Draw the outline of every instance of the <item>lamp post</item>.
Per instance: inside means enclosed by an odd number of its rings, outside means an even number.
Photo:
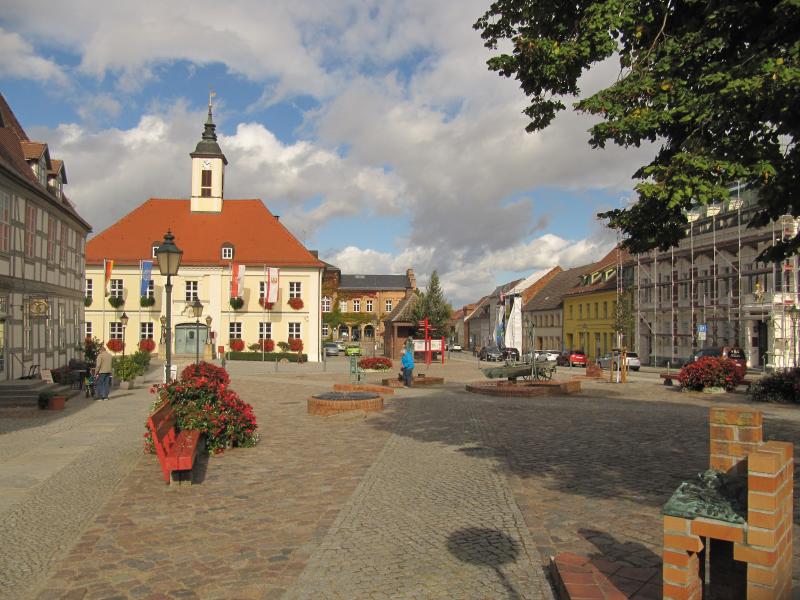
[[[129,319],[129,318],[124,311],[120,318],[120,322],[122,326],[122,352],[123,358],[125,355],[125,347],[126,329]]]
[[[798,348],[797,339],[797,328],[798,316],[800,316],[800,308],[796,305],[793,304],[786,310],[791,320],[792,328],[792,334],[791,338],[792,348],[792,355],[793,367],[797,368],[797,346]]]
[[[160,320],[161,328],[160,343],[163,344],[165,343],[166,321],[166,317],[162,315],[159,320]]]
[[[713,335],[715,344],[717,340],[717,316],[718,294],[716,257],[717,259],[715,218],[721,212],[721,206],[715,203],[707,206],[706,211],[707,216],[711,216],[712,220],[712,255],[713,259],[712,268],[713,275],[712,280],[713,317],[714,318]]]
[[[172,286],[171,277],[177,275],[183,252],[174,243],[174,237],[169,229],[168,230],[161,245],[154,251],[157,259],[160,272],[162,276],[166,276],[166,283],[165,287],[166,295],[166,306],[165,337],[166,349],[165,382],[169,383],[171,379],[171,345],[172,341],[171,330],[171,316]]]
[[[207,341],[206,343],[209,347],[208,359],[210,360],[213,359],[213,348],[211,336],[211,324],[213,320],[209,314],[205,320],[207,327]]]
[[[690,322],[691,346],[691,353],[693,354],[695,350],[696,330],[695,318],[694,314],[695,308],[694,268],[693,228],[693,223],[699,218],[699,214],[695,209],[687,213],[686,218],[690,225],[690,305],[691,315]]]
[[[738,266],[737,271],[737,303],[738,313],[736,333],[737,346],[744,347],[742,332],[742,294],[741,290],[742,284],[742,257],[741,234],[741,211],[744,202],[740,195],[740,185],[737,181],[737,197],[729,201],[729,208],[737,211],[737,238],[738,242],[737,251]]]
[[[196,364],[199,364],[199,349],[200,351],[199,342],[199,326],[200,322],[199,319],[202,315],[203,309],[203,304],[199,300],[199,298],[195,298],[195,299],[191,305],[192,313],[196,320]]]

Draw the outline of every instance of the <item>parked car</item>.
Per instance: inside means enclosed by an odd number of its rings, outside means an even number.
[[[534,353],[535,357],[537,361],[557,361],[559,356],[559,352],[552,350],[539,350]]]
[[[614,348],[612,351],[607,353],[598,360],[600,366],[605,369],[617,370],[619,362],[620,351]],[[629,370],[639,371],[641,364],[640,360],[636,352],[626,352],[626,364]]]
[[[450,345],[450,351],[456,352],[460,352],[462,351],[462,347],[459,343],[454,343]]]
[[[344,351],[346,356],[361,356],[362,352],[361,348],[357,345],[352,344],[345,347]]]
[[[744,352],[741,348],[735,347],[710,347],[700,349],[690,357],[688,362],[694,362],[703,357],[722,357],[730,359],[736,364],[743,377],[746,371],[746,357]]]
[[[326,342],[323,346],[325,356],[338,356],[339,352],[339,348],[337,343],[333,342]]]
[[[519,351],[515,348],[503,348],[503,359],[508,360],[520,361],[520,355]]]
[[[342,352],[344,352],[346,348],[346,345],[344,341],[343,341],[340,340],[335,342],[339,351]]]
[[[499,361],[503,359],[503,354],[501,350],[496,346],[485,346],[481,348],[478,356],[480,360],[491,361]]]
[[[586,367],[586,357],[585,353],[581,350],[573,350],[568,355],[568,364],[570,367],[575,366],[579,366]]]

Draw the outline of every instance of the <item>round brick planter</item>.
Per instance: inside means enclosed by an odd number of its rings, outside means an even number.
[[[355,410],[362,410],[366,412],[379,411],[383,409],[383,397],[375,393],[367,392],[328,392],[322,394],[314,395],[308,399],[308,414],[313,415],[325,416],[337,413]]]
[[[474,382],[465,386],[466,391],[490,396],[509,397],[529,397],[553,395],[564,395],[580,391],[580,381],[515,382],[504,380],[499,381]]]

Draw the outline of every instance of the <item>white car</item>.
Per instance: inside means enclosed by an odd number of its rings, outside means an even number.
[[[547,350],[541,350],[535,352],[535,357],[537,361],[556,361],[558,357],[559,353],[557,351]]]
[[[461,345],[457,343],[453,343],[450,347],[450,351],[455,352],[460,352],[462,351],[462,347]]]
[[[607,353],[599,359],[598,363],[602,368],[607,369],[616,370],[618,367],[619,356],[620,354],[618,350],[613,350],[609,353]],[[641,364],[640,360],[636,352],[626,352],[626,363],[629,370],[636,371],[640,371]]]

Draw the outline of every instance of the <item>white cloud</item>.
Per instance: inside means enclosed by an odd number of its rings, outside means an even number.
[[[9,77],[34,80],[47,83],[51,82],[61,86],[67,86],[68,79],[57,64],[50,60],[37,56],[32,45],[26,41],[17,33],[9,32],[0,27],[0,77]]]

